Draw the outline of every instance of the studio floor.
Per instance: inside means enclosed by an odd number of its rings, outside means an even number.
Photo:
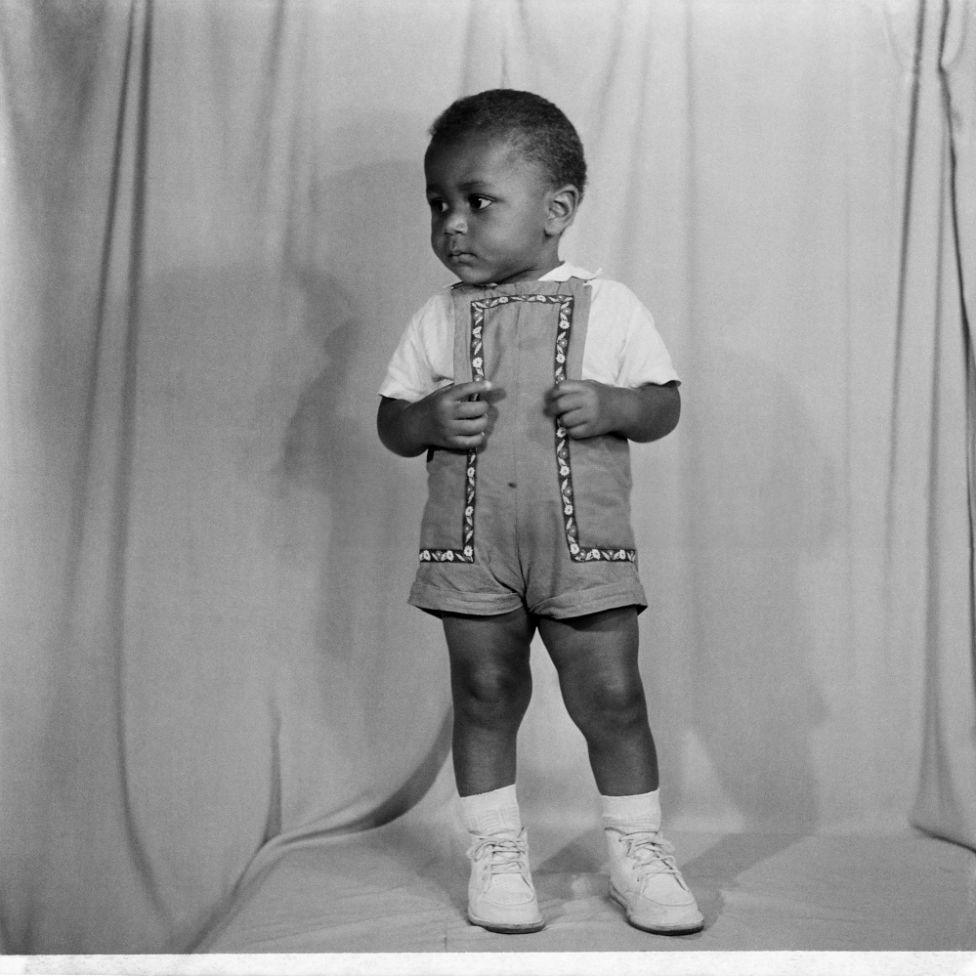
[[[495,935],[467,923],[465,916],[467,870],[462,839],[446,809],[426,810],[429,800],[402,819],[349,838],[295,837],[263,852],[197,951],[212,953],[693,952],[964,952],[976,949],[976,854],[966,848],[912,831],[882,835],[816,835],[671,833],[684,874],[707,917],[704,932],[684,937],[653,936],[630,927],[607,895],[604,841],[599,827],[537,821],[530,836],[533,874],[547,928],[537,934],[514,936]]]

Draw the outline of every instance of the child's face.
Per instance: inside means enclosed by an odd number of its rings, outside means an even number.
[[[507,139],[473,136],[451,144],[430,146],[425,159],[426,189],[431,212],[431,245],[439,260],[462,281],[474,285],[536,279],[558,265],[558,238],[568,222],[553,217],[553,190],[541,165],[524,157]]]

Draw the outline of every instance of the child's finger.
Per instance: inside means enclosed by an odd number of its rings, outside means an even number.
[[[570,409],[563,413],[559,419],[561,424],[570,431],[586,422],[586,418],[583,416],[581,411],[577,409]]]
[[[583,402],[578,390],[573,389],[565,390],[560,387],[553,390],[548,402],[549,408],[549,414],[553,416],[561,416],[572,410],[577,409],[581,406]]]
[[[458,419],[452,426],[452,435],[459,437],[476,437],[482,435],[487,428],[486,423],[480,418],[472,419]]]
[[[466,400],[473,396],[479,395],[492,389],[492,385],[490,381],[486,380],[479,380],[458,384],[450,388],[450,398],[456,400]]]
[[[559,410],[559,406],[566,395],[566,391],[561,384],[557,384],[546,391],[544,399],[547,411],[551,415],[556,414]]]
[[[454,403],[454,407],[453,412],[455,417],[459,419],[481,418],[489,409],[489,403],[483,400],[462,400]]]
[[[583,394],[587,388],[587,384],[581,381],[564,380],[551,387],[547,392],[546,397],[549,402],[560,402],[566,400],[566,398],[576,398]]]

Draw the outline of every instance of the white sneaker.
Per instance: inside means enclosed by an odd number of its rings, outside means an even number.
[[[539,909],[530,873],[526,831],[507,830],[487,835],[474,835],[474,842],[466,855],[473,861],[469,889],[468,919],[473,924],[494,932],[510,934],[537,932],[545,926]]]
[[[628,922],[638,929],[657,934],[677,935],[698,932],[703,928],[704,920],[696,902],[675,863],[673,847],[657,832],[643,831],[628,833],[612,828],[605,828],[610,854],[610,897],[624,908]]]

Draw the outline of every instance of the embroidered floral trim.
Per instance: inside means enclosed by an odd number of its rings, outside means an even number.
[[[504,295],[473,301],[471,307],[470,357],[473,381],[484,379],[483,335],[486,311],[511,302],[531,302],[560,305],[554,352],[554,379],[557,384],[567,378],[566,367],[574,304],[573,296],[563,295],[531,294],[527,295]],[[565,428],[557,419],[554,423],[556,460],[566,539],[571,559],[575,562],[604,561],[619,561],[636,562],[636,550],[610,547],[589,547],[580,544],[573,491],[569,436]],[[462,522],[462,547],[458,549],[422,549],[418,555],[421,562],[474,562],[474,525],[478,452],[472,449],[467,455],[465,486],[465,504]]]
[[[471,449],[467,454],[465,485],[465,504],[462,522],[462,549],[420,549],[419,562],[451,562],[474,563],[474,522],[476,487],[477,452]]]
[[[474,521],[476,501],[476,483],[478,452],[473,449],[467,452],[465,471],[465,502],[462,520],[462,545],[460,549],[427,548],[419,550],[419,562],[451,562],[474,563]],[[507,302],[509,296],[498,296],[500,298],[471,302],[472,323],[469,350],[473,381],[485,379],[483,353],[484,309],[491,302],[490,308],[502,303],[502,297]]]
[[[565,533],[571,559],[575,562],[604,561],[620,562],[636,562],[637,555],[634,549],[584,546],[580,544],[573,489],[570,453],[570,440],[567,430],[557,419],[554,423],[555,433],[555,451],[563,512]],[[570,296],[561,306],[555,344],[554,367],[554,379],[557,384],[567,379],[566,367],[567,355],[572,323],[572,310],[573,300]]]

